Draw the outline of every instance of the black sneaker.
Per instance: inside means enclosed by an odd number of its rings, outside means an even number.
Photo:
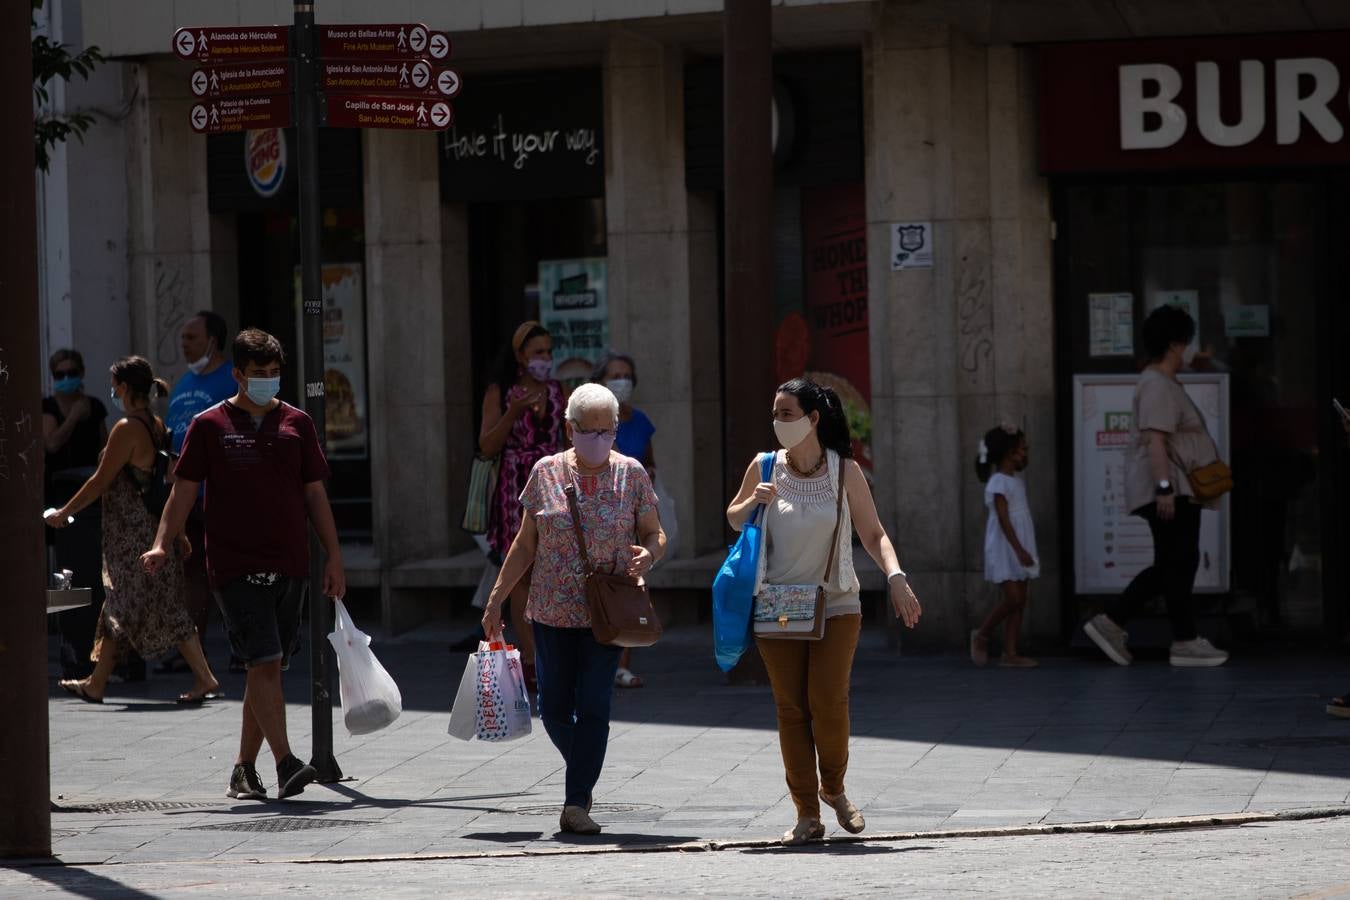
[[[315,768],[302,762],[292,754],[277,765],[278,787],[278,799],[285,799],[300,793],[317,778],[317,772]]]
[[[249,763],[235,765],[232,775],[229,788],[226,794],[227,798],[245,800],[267,800],[266,788],[262,783],[254,765]]]

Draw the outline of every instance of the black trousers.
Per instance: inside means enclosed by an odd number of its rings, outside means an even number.
[[[1175,641],[1189,641],[1197,636],[1192,596],[1194,581],[1200,563],[1199,540],[1202,508],[1185,497],[1177,497],[1175,503],[1175,517],[1167,522],[1158,517],[1156,504],[1150,504],[1137,512],[1148,522],[1153,538],[1155,555],[1153,565],[1139,573],[1122,594],[1114,598],[1107,604],[1106,613],[1118,625],[1124,626],[1153,598],[1161,594],[1164,598]]]

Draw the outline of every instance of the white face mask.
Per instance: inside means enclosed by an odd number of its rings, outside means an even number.
[[[813,426],[808,416],[803,416],[797,420],[788,422],[774,419],[773,426],[775,435],[783,448],[790,450],[804,441],[812,432]]]
[[[197,360],[187,364],[187,368],[193,375],[200,375],[210,362],[212,355],[212,343],[208,341],[207,349],[203,355]]]
[[[613,393],[620,404],[626,404],[631,400],[634,389],[634,380],[620,378],[606,381],[605,386]]]

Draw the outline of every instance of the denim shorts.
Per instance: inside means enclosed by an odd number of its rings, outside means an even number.
[[[300,628],[307,588],[307,579],[278,576],[270,584],[254,576],[245,576],[228,583],[214,592],[225,623],[233,654],[249,667],[281,660],[283,670],[288,668],[290,656],[299,648]]]

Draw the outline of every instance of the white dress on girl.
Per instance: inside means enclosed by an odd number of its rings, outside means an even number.
[[[1040,570],[1034,527],[1028,503],[1025,485],[1021,478],[995,472],[987,483],[984,496],[988,514],[984,547],[984,575],[987,582],[1025,581],[1039,576]],[[1022,565],[1012,545],[1005,535],[998,518],[995,502],[996,495],[1003,495],[1007,504],[1010,523],[1022,546],[1037,562],[1029,568]]]

